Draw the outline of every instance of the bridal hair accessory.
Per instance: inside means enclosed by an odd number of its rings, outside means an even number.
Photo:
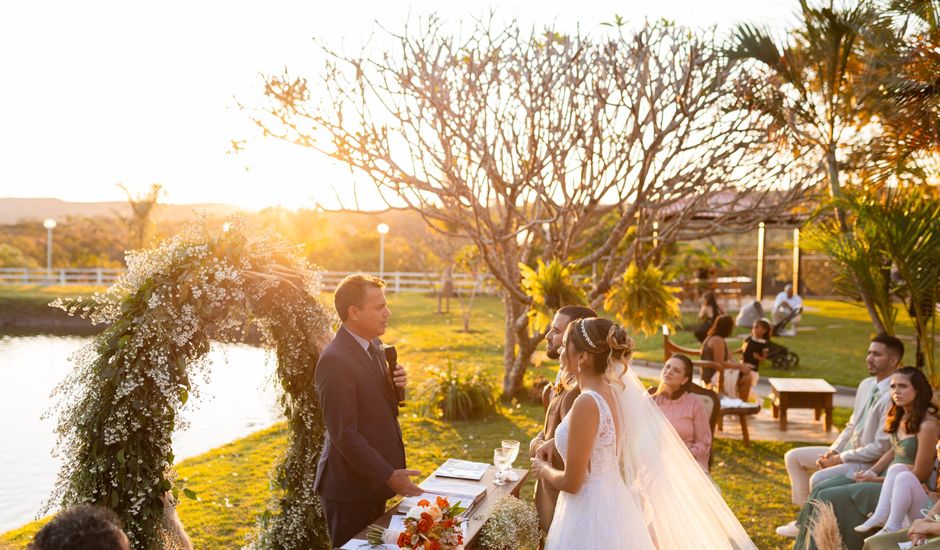
[[[589,347],[593,348],[597,347],[590,338],[587,333],[584,320],[581,320],[579,323],[580,330],[587,343]]]

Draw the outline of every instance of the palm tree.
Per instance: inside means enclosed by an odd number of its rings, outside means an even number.
[[[870,47],[869,66],[866,79],[871,101],[866,105],[878,119],[882,130],[881,137],[865,160],[870,168],[868,182],[882,184],[900,173],[924,180],[928,171],[940,173],[935,154],[940,150],[940,2],[936,0],[890,0],[884,6],[882,16],[884,23],[872,29],[863,29]]]
[[[780,147],[817,156],[820,167],[825,172],[830,195],[836,203],[836,217],[839,229],[850,243],[854,239],[845,211],[837,205],[843,194],[841,179],[844,171],[853,169],[846,164],[856,150],[866,150],[870,140],[865,130],[872,124],[873,111],[859,107],[867,101],[867,88],[863,85],[866,66],[864,61],[865,41],[860,29],[870,30],[884,24],[884,20],[870,4],[862,3],[848,7],[811,7],[806,0],[800,0],[801,25],[779,44],[766,28],[745,24],[736,29],[728,55],[745,65],[740,90],[745,107],[772,119]],[[856,281],[861,297],[877,331],[887,332],[871,295]]]
[[[127,200],[131,210],[131,215],[123,218],[128,227],[130,235],[130,246],[134,249],[142,249],[147,245],[153,223],[153,215],[163,193],[162,185],[155,183],[151,185],[147,193],[135,197],[127,187],[120,183],[116,185],[123,190],[127,196]]]

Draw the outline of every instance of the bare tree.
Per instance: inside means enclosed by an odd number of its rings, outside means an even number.
[[[520,285],[520,263],[556,258],[582,269],[596,268],[588,297],[597,306],[630,263],[651,263],[661,248],[676,240],[747,228],[794,205],[815,182],[816,168],[799,166],[773,149],[764,117],[734,109],[732,69],[712,37],[664,22],[648,24],[636,31],[595,39],[582,34],[526,31],[514,23],[500,27],[490,19],[476,21],[466,33],[454,35],[434,16],[390,35],[397,45],[388,51],[348,56],[328,50],[326,69],[313,95],[306,79],[284,74],[266,79],[267,106],[254,111],[254,118],[267,135],[316,149],[368,174],[388,203],[416,209],[433,227],[448,227],[451,235],[470,239],[480,250],[489,272],[501,287],[505,310],[504,395],[514,395],[520,390],[526,366],[543,335],[543,327],[531,327],[526,314],[532,301]],[[617,222],[600,227],[600,218],[613,215]],[[598,247],[585,247],[604,230]]]

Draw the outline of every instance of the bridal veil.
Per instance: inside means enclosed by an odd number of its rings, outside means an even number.
[[[623,388],[614,387],[620,405],[621,423],[623,434],[621,448],[622,466],[625,480],[629,488],[640,495],[647,524],[659,550],[676,550],[694,548],[741,550],[756,548],[712,481],[696,461],[672,426],[649,395],[640,380],[630,369],[626,368],[621,378]]]

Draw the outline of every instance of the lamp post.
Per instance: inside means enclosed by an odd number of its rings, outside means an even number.
[[[380,278],[384,278],[384,249],[385,235],[389,232],[390,228],[388,224],[384,223],[380,223],[376,228],[380,236],[380,247],[379,268]]]
[[[53,218],[44,219],[43,225],[47,230],[47,275],[50,279],[52,276],[52,247],[53,229],[57,226],[57,222]]]

